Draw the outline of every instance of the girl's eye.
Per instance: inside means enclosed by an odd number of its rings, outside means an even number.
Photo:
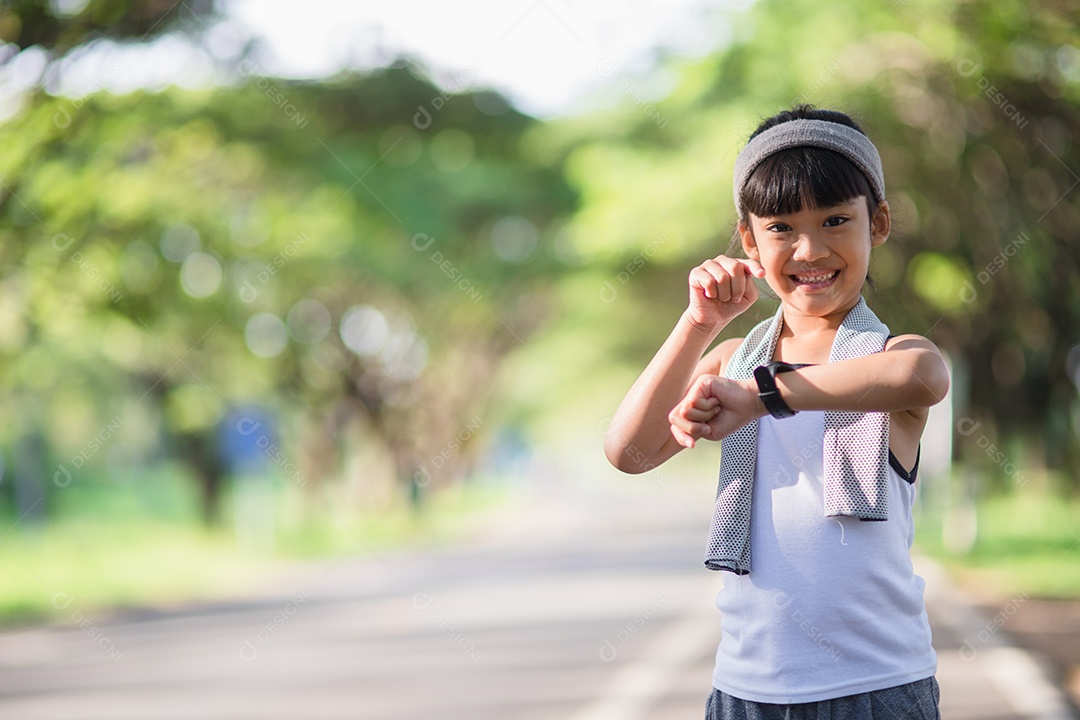
[[[846,217],[838,216],[834,216],[829,218],[825,221],[825,227],[835,227],[847,222],[848,219]]]
[[[780,233],[790,231],[791,227],[784,223],[774,223],[766,227],[768,231],[776,233]]]

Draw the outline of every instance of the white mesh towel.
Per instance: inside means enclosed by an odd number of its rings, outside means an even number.
[[[824,516],[848,516],[866,520],[887,520],[887,473],[889,438],[889,415],[883,412],[852,412],[826,411],[824,422]],[[750,533],[751,503],[757,451],[757,424],[755,420],[723,439],[718,487],[705,561],[707,568],[745,574],[750,573]],[[883,351],[889,332],[861,297],[838,328],[830,354],[830,363]],[[783,322],[782,305],[773,317],[755,326],[734,354],[724,375],[732,379],[752,378],[753,368],[771,361]]]

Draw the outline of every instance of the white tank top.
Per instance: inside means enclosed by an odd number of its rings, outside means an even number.
[[[823,516],[823,460],[824,412],[804,412],[780,421],[767,416],[759,420],[757,459],[751,518],[752,573],[740,576],[726,571],[715,603],[722,614],[722,633],[714,667],[713,686],[730,695],[749,701],[783,704],[813,702],[896,686],[935,675],[936,659],[923,598],[924,580],[914,573],[909,555],[914,533],[912,512],[916,486],[898,473],[890,453],[888,521],[871,521]]]

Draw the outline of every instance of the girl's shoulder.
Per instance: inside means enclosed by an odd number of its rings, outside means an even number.
[[[739,337],[732,337],[719,343],[701,358],[694,374],[695,378],[703,374],[723,375],[728,363],[745,338]],[[885,346],[885,352],[922,348],[930,350],[939,355],[940,351],[934,343],[925,337],[915,334],[902,334],[889,337]]]
[[[890,336],[887,340],[884,350],[886,352],[900,350],[906,350],[920,348],[931,350],[940,355],[940,349],[931,341],[923,336],[915,334],[902,334]]]

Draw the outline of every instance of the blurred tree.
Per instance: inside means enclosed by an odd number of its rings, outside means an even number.
[[[206,92],[90,96],[76,113],[68,100],[37,95],[29,110],[4,125],[8,141],[0,152],[7,191],[0,202],[3,277],[14,307],[2,351],[8,361],[3,389],[12,400],[27,387],[56,396],[42,427],[70,429],[53,441],[60,457],[73,457],[115,412],[128,424],[151,417],[199,481],[208,520],[216,517],[223,475],[215,428],[231,406],[261,401],[282,413],[298,439],[266,451],[271,462],[283,468],[304,465],[339,472],[359,441],[376,439],[399,481],[423,487],[443,481],[468,459],[467,441],[476,434],[499,359],[525,340],[544,314],[550,281],[562,267],[547,251],[552,229],[574,204],[559,170],[530,158],[526,136],[535,123],[489,92],[450,96],[402,64],[375,74],[306,85],[253,76],[243,86]],[[62,421],[74,402],[96,409]]]
[[[144,41],[166,33],[183,30],[200,31],[214,13],[213,0],[87,0],[9,0],[0,5],[0,41],[15,46],[16,52],[35,46],[45,49],[56,59],[76,48],[99,39]],[[11,59],[15,53],[0,54],[0,64]]]

